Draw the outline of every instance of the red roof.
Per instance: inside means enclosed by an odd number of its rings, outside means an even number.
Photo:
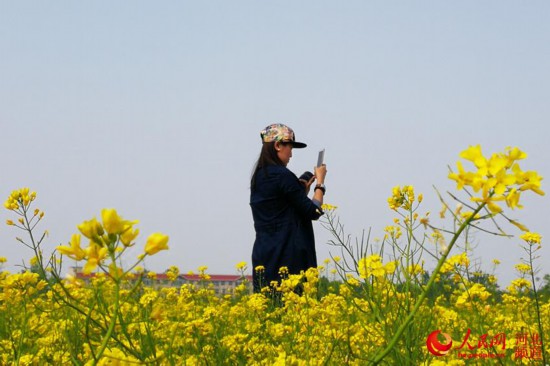
[[[207,274],[210,281],[237,281],[241,279],[241,275],[233,275]],[[201,281],[201,275],[197,274],[180,274],[178,277],[182,278],[189,281]],[[76,278],[83,279],[87,279],[95,277],[97,273],[85,274],[81,272],[76,272]],[[169,276],[165,273],[155,273],[155,279],[160,280],[167,280]],[[245,277],[248,281],[252,281],[252,275],[246,275]]]
[[[208,277],[209,275],[211,281],[236,281],[240,279],[241,279],[241,275],[224,275],[208,274]],[[201,279],[201,275],[197,274],[184,274],[180,276],[187,280],[192,281],[200,281]],[[250,281],[252,281],[252,276],[246,274],[245,278]]]

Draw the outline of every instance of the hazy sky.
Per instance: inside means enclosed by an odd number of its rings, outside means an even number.
[[[440,207],[432,185],[443,191],[456,189],[447,178],[449,164],[454,167],[461,150],[479,143],[487,155],[516,145],[530,155],[521,166],[544,175],[543,188],[548,192],[550,140],[550,3],[546,1],[313,1],[0,1],[0,112],[2,168],[0,191],[3,202],[12,190],[26,185],[39,194],[35,205],[47,213],[39,230],[49,229],[45,252],[69,240],[81,221],[100,216],[101,208],[115,207],[124,218],[140,220],[141,239],[130,254],[137,257],[148,235],[158,231],[170,235],[170,249],[147,260],[147,267],[158,272],[176,264],[184,273],[205,264],[211,273],[235,273],[235,263],[250,260],[254,234],[249,202],[249,177],[261,146],[259,131],[272,122],[286,123],[294,129],[298,140],[309,144],[306,150],[295,150],[289,168],[298,174],[313,167],[318,149],[326,148],[327,178],[326,202],[338,205],[339,216],[352,237],[371,227],[373,237],[381,237],[394,216],[385,203],[394,185],[412,184],[426,197],[422,211],[431,211],[436,223]],[[475,256],[489,269],[493,257],[503,261],[497,273],[504,287],[515,276],[513,267],[523,255],[518,238],[504,239],[477,232]],[[542,264],[550,255],[550,198],[528,193],[521,198],[526,208],[507,213],[543,236]],[[2,224],[0,256],[8,257],[7,270],[32,254],[13,239],[22,234]],[[325,243],[332,237],[317,222],[315,226],[319,261],[339,252]],[[511,235],[519,232],[501,220],[502,225]],[[3,209],[2,222],[13,216]]]

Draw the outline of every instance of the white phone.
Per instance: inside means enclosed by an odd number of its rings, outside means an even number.
[[[317,167],[319,167],[324,164],[324,159],[325,149],[324,149],[320,151],[319,152],[318,154]]]

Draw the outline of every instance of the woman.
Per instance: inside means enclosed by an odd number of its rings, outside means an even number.
[[[286,167],[292,155],[293,148],[303,148],[308,145],[295,141],[294,131],[284,124],[271,124],[261,131],[262,149],[251,179],[251,194],[250,201],[256,234],[252,255],[254,291],[258,292],[273,281],[280,281],[279,269],[286,266],[289,274],[297,274],[317,265],[314,236],[312,224],[312,220],[317,220],[323,213],[321,207],[325,190],[326,165],[316,167],[314,176],[307,181],[301,180]],[[313,199],[309,199],[307,195],[314,180],[318,181],[313,192]],[[264,269],[257,271],[257,267]]]

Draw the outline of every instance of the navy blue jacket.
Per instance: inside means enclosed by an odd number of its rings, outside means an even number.
[[[269,285],[271,281],[280,281],[279,273],[280,267],[286,266],[290,274],[297,274],[311,267],[317,267],[314,234],[311,220],[317,220],[324,212],[307,196],[304,185],[300,183],[296,175],[283,166],[273,165],[258,169],[255,178],[255,184],[251,189],[250,201],[256,234],[252,255],[253,268],[264,266],[265,270],[261,278],[254,269],[253,274],[255,291],[259,291],[261,287]]]

